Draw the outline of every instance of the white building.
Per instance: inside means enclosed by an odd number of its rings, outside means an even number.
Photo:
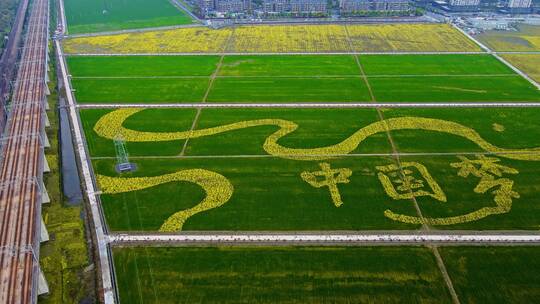
[[[509,0],[508,5],[509,8],[527,8],[531,7],[532,3],[532,0]]]
[[[480,4],[480,0],[449,0],[449,5],[457,7],[458,6],[477,6]]]
[[[405,12],[411,10],[411,6],[409,0],[340,0],[339,3],[341,12],[349,13],[356,12],[368,11],[389,12]]]

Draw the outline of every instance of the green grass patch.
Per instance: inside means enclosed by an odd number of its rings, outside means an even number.
[[[74,0],[66,0],[65,5],[69,34],[87,33],[140,28],[190,24],[194,22],[187,14],[174,6],[167,0],[118,0],[96,1]]]
[[[538,273],[540,269],[540,247],[448,247],[439,249],[444,259],[450,277],[462,303],[534,303],[540,296],[540,277]]]
[[[428,249],[407,247],[395,248],[388,247],[384,248],[354,247],[347,248],[331,247],[274,247],[238,248],[220,247],[216,248],[114,248],[114,257],[121,301],[131,303],[144,303],[148,302],[171,303],[183,299],[190,302],[221,303],[354,303],[374,302],[395,303],[411,302],[434,303],[450,303],[449,296],[433,257]]]

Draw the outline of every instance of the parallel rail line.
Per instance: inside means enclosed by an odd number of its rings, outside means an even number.
[[[39,266],[39,256],[43,155],[43,139],[40,135],[44,127],[43,111],[46,94],[46,78],[49,4],[47,0],[34,0],[30,9],[22,53],[12,97],[12,105],[5,128],[0,163],[0,249],[0,303],[37,303],[37,297]]]

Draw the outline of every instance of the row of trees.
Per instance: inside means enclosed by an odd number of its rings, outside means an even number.
[[[9,33],[17,8],[17,3],[18,5],[19,0],[1,0],[0,3],[0,53],[4,45],[6,37]]]

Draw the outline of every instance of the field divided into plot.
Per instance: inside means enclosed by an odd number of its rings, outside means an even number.
[[[122,233],[138,232],[159,233],[231,231],[316,231],[334,233],[346,231],[379,230],[537,230],[540,225],[540,129],[535,125],[540,109],[454,109],[347,109],[343,108],[315,109],[194,109],[97,109],[80,111],[105,217],[110,231]],[[202,303],[451,303],[451,298],[435,254],[438,249],[461,303],[529,303],[538,298],[540,282],[534,275],[539,269],[537,248],[469,247],[442,248],[422,247],[119,247],[112,248],[120,298],[123,303],[171,302]],[[490,55],[246,55],[67,57],[76,97],[79,103],[172,103],[415,102],[540,102],[539,90]],[[313,52],[480,51],[474,43],[448,25],[311,26],[313,25],[240,27],[215,30],[200,28],[71,39],[65,43],[67,52],[114,53],[252,53]],[[113,138],[123,138],[136,172],[118,175]],[[507,58],[535,78],[535,58],[509,54]]]
[[[69,34],[89,33],[139,28],[166,26],[175,25],[190,24],[194,22],[186,13],[173,6],[171,2],[167,0],[117,0],[97,1],[93,0],[89,1],[85,0],[64,0],[68,25]]]
[[[281,103],[294,102],[373,102],[367,84],[369,84],[377,102],[446,102],[540,101],[540,93],[534,86],[489,55],[359,55],[357,60],[354,55],[319,55],[301,56],[291,55],[287,56],[225,56],[218,68],[219,56],[184,56],[86,57],[69,57],[68,61],[78,102],[83,103],[162,103],[235,102],[250,103],[273,102]],[[214,81],[210,81],[214,73],[216,77]]]
[[[201,168],[222,174],[234,187],[230,200],[218,207],[195,215],[186,221],[183,230],[353,230],[376,229],[418,229],[421,224],[393,218],[387,212],[416,217],[415,200],[419,205],[425,218],[440,219],[430,224],[434,229],[538,229],[540,206],[537,195],[540,190],[538,185],[540,130],[528,121],[540,114],[536,109],[435,109],[381,110],[391,129],[390,136],[399,153],[401,162],[416,180],[422,180],[422,189],[434,195],[422,194],[412,200],[406,197],[393,197],[381,181],[381,167],[397,166],[385,128],[375,109],[205,109],[199,115],[195,130],[203,130],[241,122],[266,120],[261,124],[189,139],[186,146],[184,139],[174,139],[174,133],[169,141],[135,142],[148,135],[130,135],[111,126],[107,134],[123,134],[127,140],[126,147],[139,170],[123,177],[148,177]],[[158,230],[171,214],[193,207],[204,198],[205,192],[196,184],[169,182],[136,191],[102,195],[103,206],[110,228],[117,231]],[[484,209],[498,206],[495,185],[486,191],[475,191],[481,179],[477,176],[462,176],[456,164],[466,157],[471,160],[480,160],[482,156],[495,158],[496,165],[508,167],[510,171],[499,175],[512,182],[510,189],[519,197],[512,197],[508,209]],[[142,132],[177,132],[189,130],[196,115],[196,109],[151,109],[135,113],[122,124],[125,128]],[[118,176],[114,170],[115,158],[113,141],[95,132],[96,121],[113,110],[83,110],[82,115],[91,155],[97,173],[107,176]],[[337,208],[327,187],[315,188],[302,178],[301,173],[321,171],[321,163],[327,163],[334,169],[347,169],[352,172],[346,183],[337,183],[343,204]],[[279,149],[301,149],[299,160],[271,154],[275,140]],[[284,122],[293,122],[299,128],[286,135],[277,132],[285,126]],[[378,131],[353,144],[342,144],[370,130],[376,130],[378,125]],[[330,146],[323,155],[313,149]],[[455,216],[464,216],[456,222],[443,222]],[[431,180],[442,190],[436,192]],[[433,119],[421,125],[422,119]],[[483,155],[491,151],[497,155]]]
[[[82,37],[65,40],[63,45],[66,53],[101,53],[105,54],[116,53],[126,54],[133,53],[250,53],[300,53],[309,52],[313,53],[338,52],[408,52],[428,51],[437,52],[481,52],[480,48],[472,41],[448,24],[410,24],[340,25],[327,24],[323,25],[262,25],[227,27],[216,30],[205,27],[177,29],[92,37]]]
[[[370,302],[389,303],[417,302],[428,303],[451,303],[450,297],[432,255],[428,249],[407,247],[397,248],[371,248],[367,247],[353,248],[319,247],[262,247],[256,248],[227,247],[223,248],[114,248],[114,255],[122,303],[145,303],[149,302],[172,303],[182,299],[191,303],[362,303]]]

